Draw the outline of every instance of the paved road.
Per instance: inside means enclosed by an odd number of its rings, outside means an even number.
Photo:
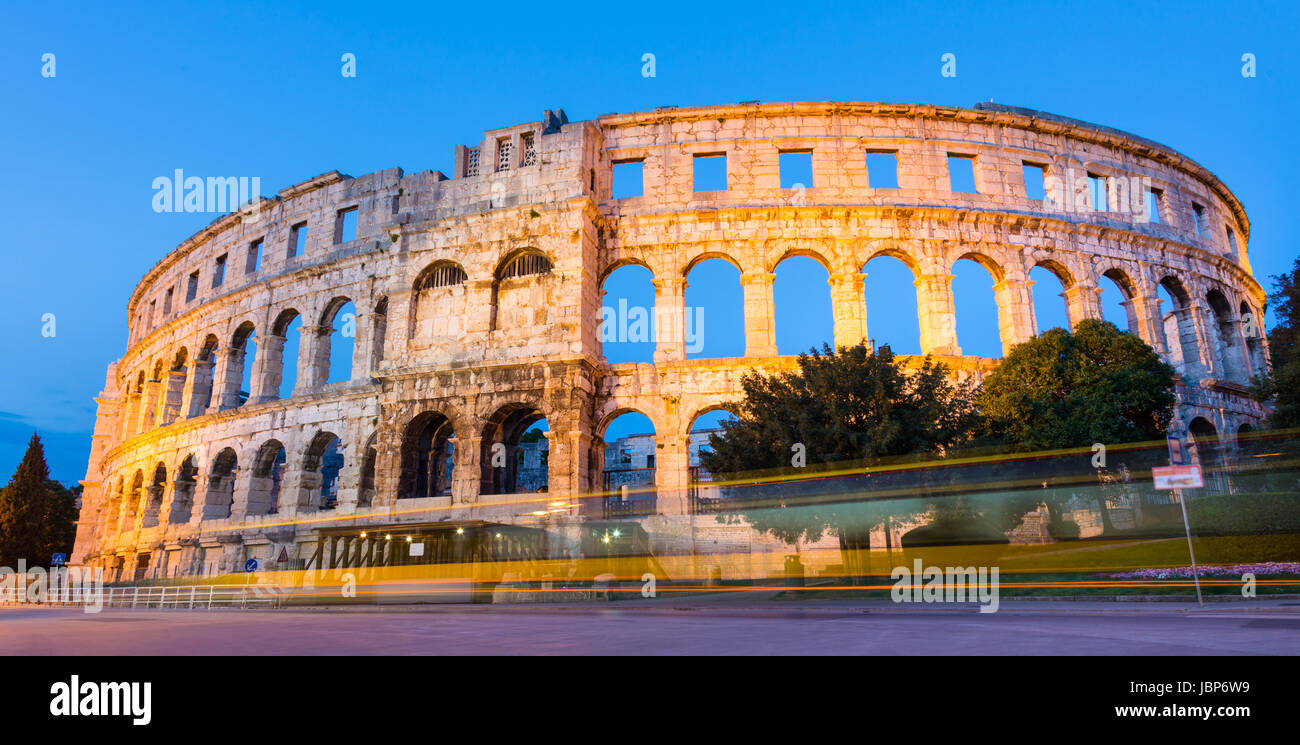
[[[1300,603],[1207,605],[1204,610],[1171,603],[1005,603],[997,614],[978,614],[971,608],[922,609],[867,602],[810,604],[778,602],[731,603],[696,599],[553,606],[433,606],[360,610],[318,609],[270,611],[146,611],[109,609],[93,615],[74,609],[0,608],[0,655],[164,655],[469,654],[739,654],[762,655],[817,654],[890,655],[947,654],[1100,654],[1205,655],[1300,654]]]

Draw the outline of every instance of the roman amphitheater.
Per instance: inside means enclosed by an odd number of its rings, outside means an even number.
[[[1124,132],[1031,110],[984,104],[972,108],[872,103],[745,104],[695,108],[668,107],[571,123],[561,111],[546,111],[541,120],[487,132],[478,144],[456,147],[454,172],[386,170],[359,177],[327,172],[221,217],[168,253],[144,275],[128,302],[129,348],[109,367],[98,410],[73,563],[105,567],[110,581],[240,571],[250,558],[279,569],[384,562],[416,556],[391,536],[428,535],[439,526],[539,527],[572,538],[587,524],[622,516],[606,494],[604,434],[616,415],[639,411],[654,425],[653,500],[640,514],[651,544],[720,529],[694,498],[689,435],[697,417],[736,397],[744,372],[789,369],[794,359],[776,354],[773,283],[778,265],[792,257],[811,257],[826,269],[837,345],[870,340],[864,279],[866,263],[879,255],[900,259],[915,276],[921,347],[966,377],[986,374],[998,361],[963,354],[957,340],[952,283],[953,262],[974,258],[992,275],[1003,350],[1037,333],[1029,271],[1044,266],[1060,280],[1070,323],[1102,316],[1099,285],[1105,277],[1121,288],[1130,329],[1176,365],[1182,421],[1231,437],[1265,414],[1247,395],[1249,377],[1269,363],[1253,319],[1260,319],[1266,295],[1252,275],[1247,252],[1250,227],[1242,204],[1215,175],[1175,150]],[[722,258],[738,270],[743,293],[743,357],[690,358],[683,333],[686,277],[699,262]],[[605,280],[627,264],[652,272],[657,324],[653,362],[612,364],[603,356],[600,330]],[[521,479],[523,433],[545,419],[544,494]],[[781,155],[798,153],[811,159],[812,184],[781,189]],[[725,184],[701,191],[693,174],[705,157],[725,166]],[[331,362],[341,338],[352,344],[350,376],[331,381]],[[881,154],[894,161],[896,183],[881,187],[868,167]],[[615,198],[614,178],[639,171],[638,195]],[[956,190],[949,176],[954,163],[973,174],[973,188]],[[286,337],[297,339],[296,370],[284,370]],[[1043,195],[1026,189],[1033,174],[1043,177]]]

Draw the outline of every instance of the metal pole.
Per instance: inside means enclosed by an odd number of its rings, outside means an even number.
[[[1199,572],[1196,563],[1186,505],[1181,488],[1173,491],[1180,504],[1184,524],[1192,570],[1195,583],[1198,606],[1203,607],[1203,600],[1199,580]]]

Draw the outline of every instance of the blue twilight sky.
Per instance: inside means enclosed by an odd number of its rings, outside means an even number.
[[[105,365],[122,354],[126,340],[125,304],[135,283],[166,252],[212,219],[213,215],[153,213],[151,182],[182,167],[187,174],[260,176],[264,194],[334,168],[356,176],[393,166],[451,172],[455,144],[479,142],[483,130],[536,120],[546,108],[564,108],[572,121],[669,105],[828,100],[917,102],[966,106],[985,101],[1030,107],[1128,130],[1180,150],[1215,172],[1244,201],[1252,222],[1250,254],[1260,281],[1288,269],[1297,254],[1294,126],[1298,120],[1295,4],[1155,3],[855,3],[832,9],[754,1],[727,6],[648,3],[590,5],[387,3],[9,3],[0,26],[4,231],[0,297],[0,484],[12,473],[33,429],[42,435],[55,479],[82,479]],[[825,273],[810,261],[783,263],[775,286],[780,350],[793,353],[830,336]],[[912,278],[900,264],[884,259],[868,266],[870,336],[903,352],[917,351]],[[705,308],[704,355],[737,353],[740,293],[734,269],[704,264],[691,276],[687,302]],[[968,353],[997,355],[999,348],[990,279],[977,266],[956,267],[959,342]],[[611,297],[643,297],[649,284],[630,271],[610,281]],[[1059,297],[1041,290],[1036,300],[1043,328],[1064,322]],[[342,77],[340,56],[356,54],[357,77]],[[939,75],[944,53],[957,56],[957,77]],[[41,77],[42,54],[55,54],[56,78]],[[1256,55],[1257,77],[1242,77],[1242,54]],[[611,359],[646,358],[647,351],[611,348]],[[656,78],[641,76],[644,53],[656,56]],[[1113,290],[1103,293],[1109,315],[1122,323]],[[56,336],[42,336],[42,316],[55,313]],[[632,421],[614,433],[643,429]]]

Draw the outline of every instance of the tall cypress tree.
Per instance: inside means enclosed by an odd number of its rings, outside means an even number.
[[[13,477],[0,493],[0,565],[17,569],[18,559],[25,559],[28,566],[47,563],[50,557],[39,555],[44,543],[44,521],[47,509],[49,472],[40,438],[33,433],[26,452]]]

